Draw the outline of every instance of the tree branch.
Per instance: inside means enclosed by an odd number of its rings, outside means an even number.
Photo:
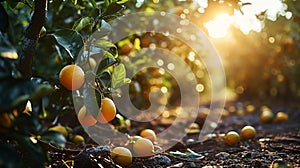
[[[25,37],[23,43],[21,55],[20,57],[19,68],[23,78],[30,78],[32,75],[32,65],[35,49],[39,38],[40,32],[46,20],[47,6],[48,0],[35,0],[34,3],[34,12],[30,23],[27,29],[26,28]]]

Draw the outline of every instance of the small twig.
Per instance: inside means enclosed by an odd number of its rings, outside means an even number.
[[[62,160],[63,164],[68,168],[70,168],[74,167],[74,161],[73,160],[69,161],[70,160],[66,161]],[[70,166],[69,167],[68,162],[71,162],[72,165]]]
[[[46,147],[49,151],[61,153],[73,155],[77,155],[81,153],[82,151],[83,150],[78,150],[62,149],[58,148],[53,145],[49,143],[46,143],[38,139],[37,141],[41,143],[42,145],[42,146]]]
[[[24,3],[26,5],[32,9],[33,8],[29,1],[27,0],[25,0]]]
[[[96,160],[98,162],[98,159],[101,159],[101,161],[106,162],[104,163],[112,165],[118,168],[123,168],[117,164],[116,164],[111,160],[107,158],[103,157],[100,155],[96,158],[95,156],[91,155],[90,156],[91,158]],[[99,164],[100,163],[97,163],[99,167],[103,167],[103,165]]]

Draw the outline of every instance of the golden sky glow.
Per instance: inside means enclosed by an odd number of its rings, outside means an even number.
[[[209,35],[214,38],[218,38],[225,37],[228,32],[228,30],[230,26],[232,23],[232,17],[225,13],[220,13],[222,14],[217,15],[215,19],[210,21],[206,23],[205,22],[205,26],[208,30]]]
[[[256,15],[258,15],[264,11],[267,19],[274,21],[276,20],[278,16],[284,16],[288,19],[292,18],[292,13],[287,11],[287,5],[280,0],[241,0],[241,3],[252,3],[249,5],[245,5],[241,7],[243,14],[238,10],[235,10],[233,16],[229,16],[228,14],[220,12],[214,19],[206,23],[205,22],[205,26],[208,30],[209,35],[214,38],[223,38],[228,34],[229,28],[232,25],[238,27],[244,34],[248,34],[250,31],[254,31],[259,32],[261,31],[264,25],[262,21],[258,19]],[[205,7],[207,0],[197,0],[200,6]]]

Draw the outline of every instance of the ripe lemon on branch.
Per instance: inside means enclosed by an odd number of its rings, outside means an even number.
[[[99,113],[96,119],[90,114],[87,113],[87,110],[85,106],[82,107],[79,111],[77,116],[80,123],[84,126],[91,126],[95,125],[97,121],[102,124],[108,123],[109,122],[115,118],[116,114],[116,108],[114,102],[109,98],[103,98],[101,103],[101,107],[99,111]]]
[[[101,104],[101,110],[97,118],[97,121],[100,123],[104,124],[109,122],[115,118],[116,114],[116,108],[114,103],[111,99],[106,97],[107,98],[103,98]]]
[[[82,87],[83,84],[85,79],[84,78],[84,72],[81,67],[80,67],[76,65],[72,64],[73,65],[68,65],[62,68],[59,74],[59,80],[60,82],[66,89],[71,90],[76,90]]]

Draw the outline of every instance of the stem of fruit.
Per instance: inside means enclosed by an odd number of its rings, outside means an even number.
[[[21,53],[19,65],[19,69],[21,73],[23,78],[27,79],[31,77],[32,75],[32,64],[35,50],[40,34],[40,32],[46,20],[47,6],[48,0],[35,0],[34,3],[34,12],[30,23],[27,29],[26,30]]]

